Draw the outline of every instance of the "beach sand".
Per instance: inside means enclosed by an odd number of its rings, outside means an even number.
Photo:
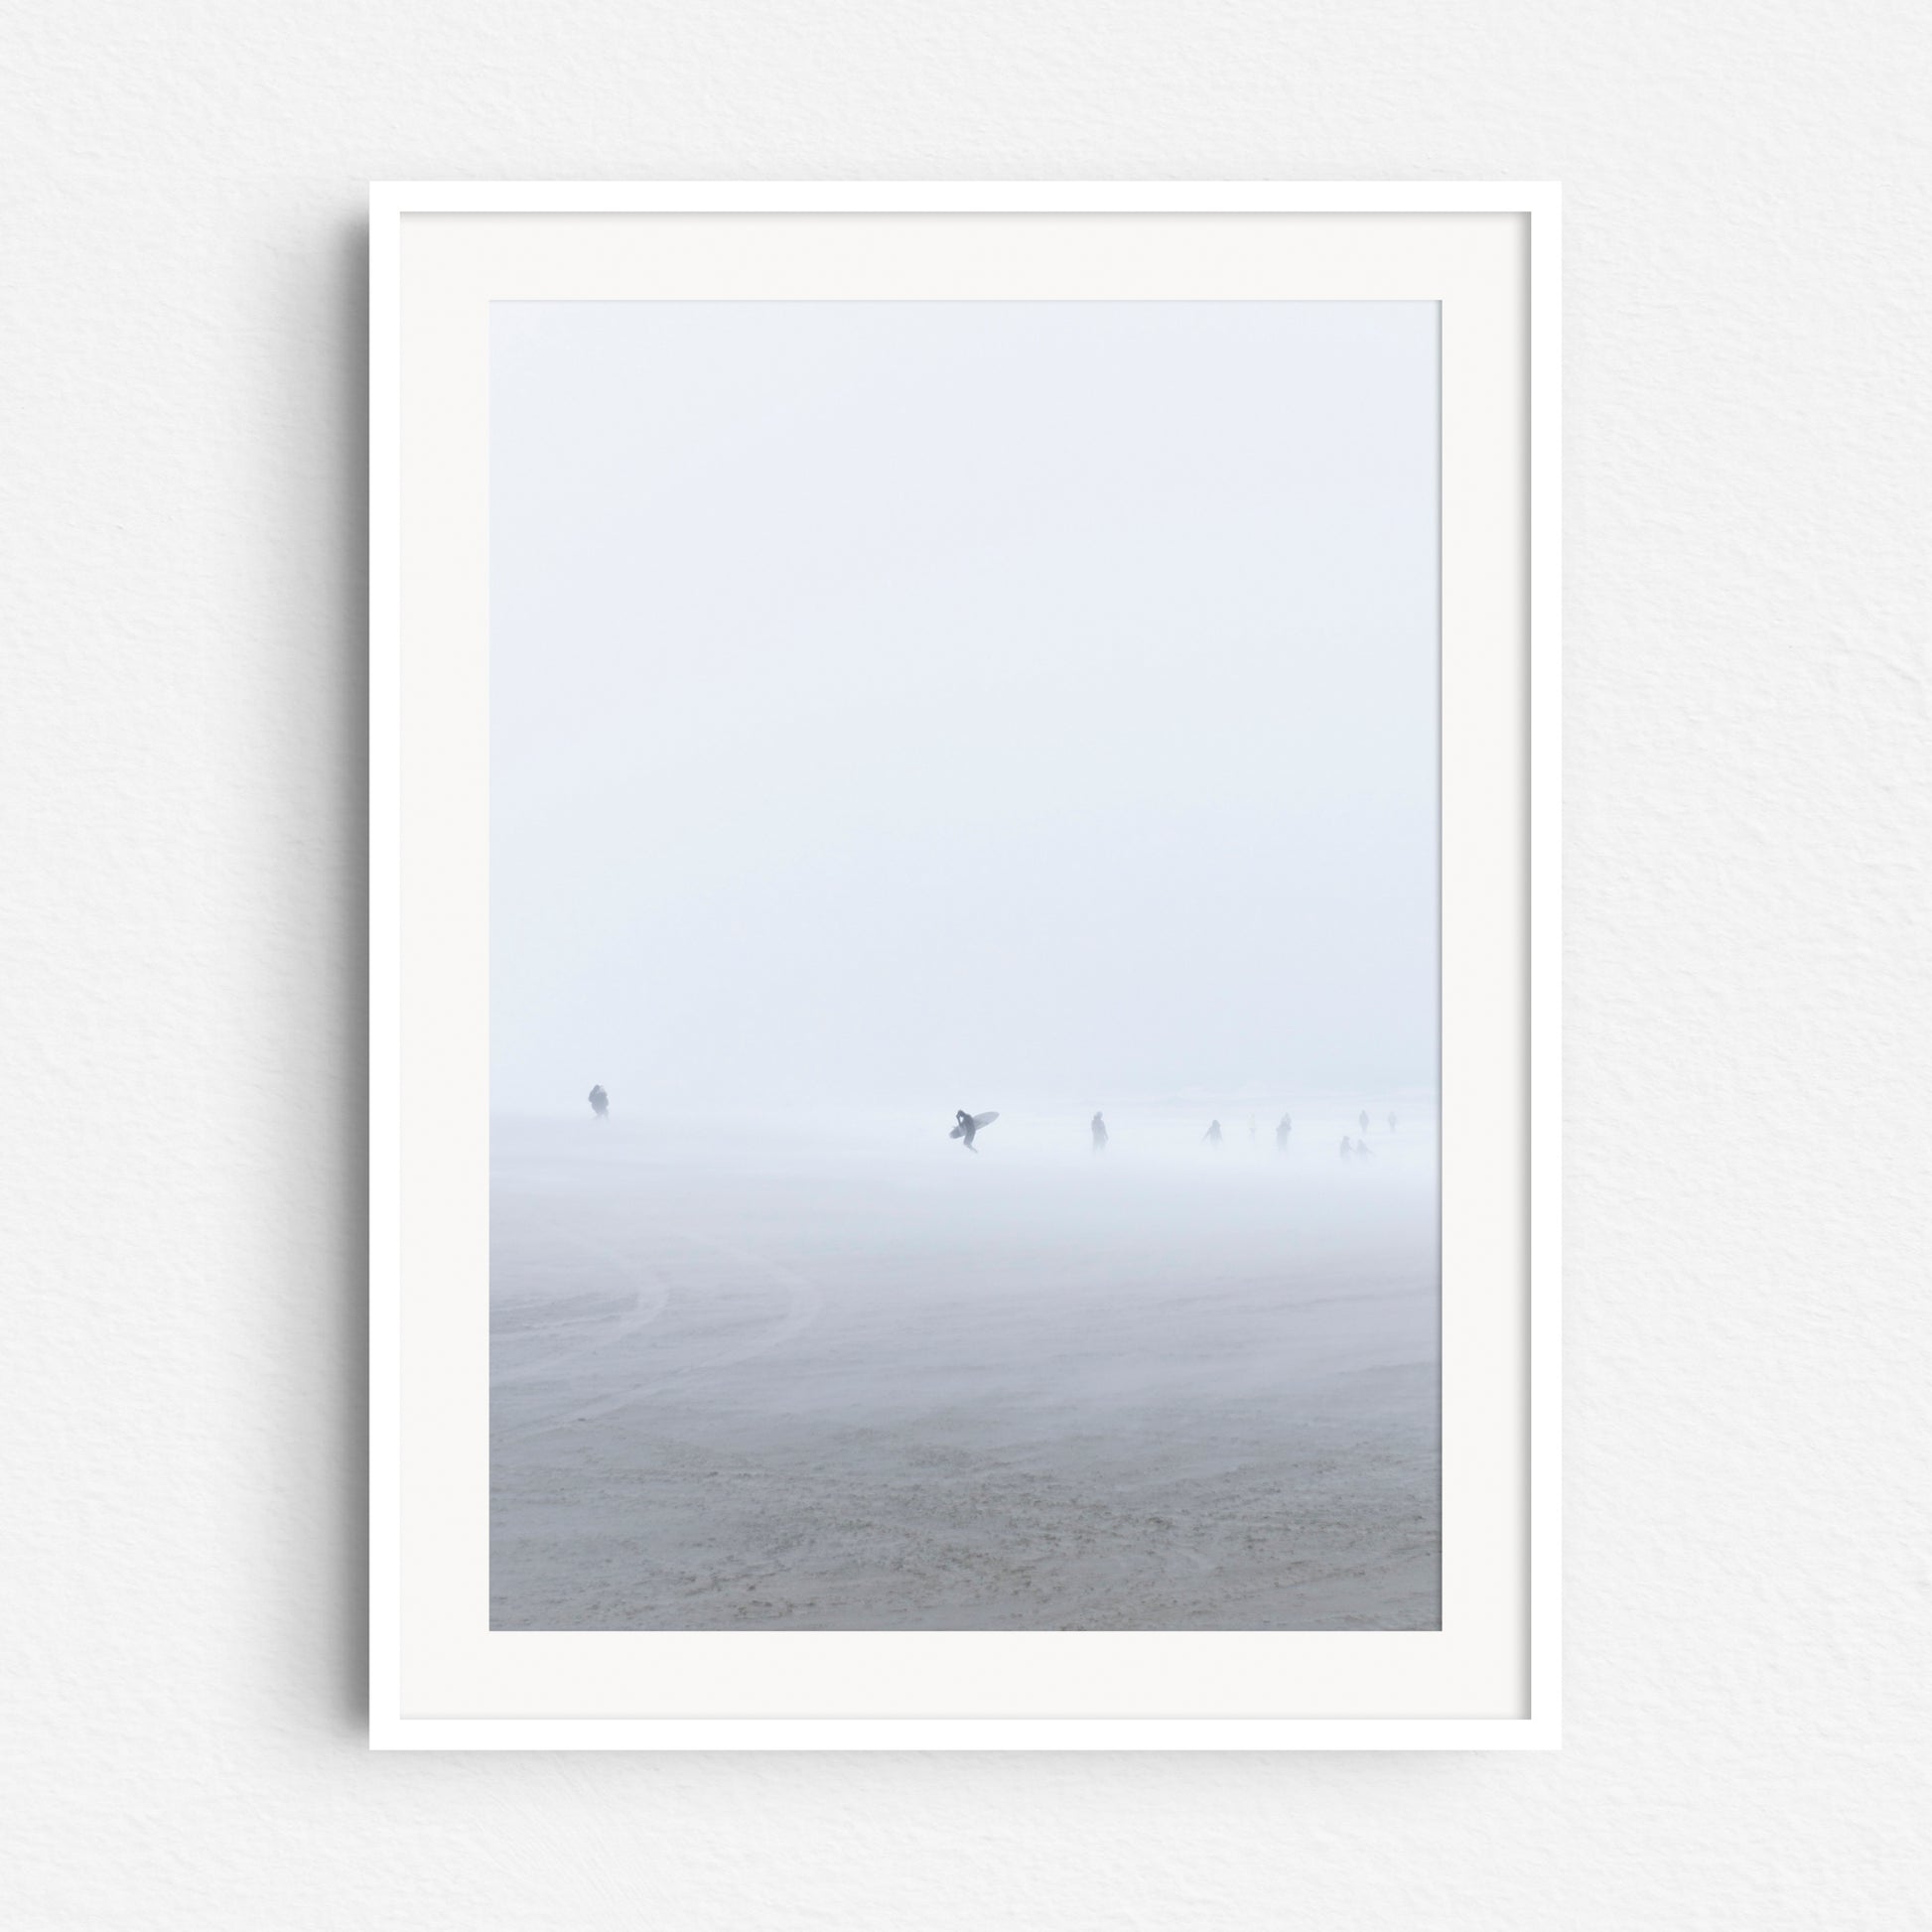
[[[1181,1107],[1109,1111],[1110,1151],[1088,1153],[1087,1108],[1004,1114],[970,1155],[937,1122],[873,1119],[800,1133],[766,1122],[497,1121],[491,1150],[491,1627],[498,1629],[1435,1629],[1440,1617],[1437,1193],[1433,1122],[1371,1135],[1371,1160],[1338,1158],[1354,1112],[1298,1123],[1288,1155],[1232,1117],[1219,1154],[1197,1145],[1203,1120]]]

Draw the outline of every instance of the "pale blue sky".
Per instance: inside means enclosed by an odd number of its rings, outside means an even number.
[[[491,370],[492,1079],[497,1110],[577,1109],[593,1079],[638,1104],[1002,1105],[1002,1097],[1062,1097],[1085,1104],[1198,1088],[1433,1089],[1437,1072],[1438,314],[1435,304],[498,304]]]

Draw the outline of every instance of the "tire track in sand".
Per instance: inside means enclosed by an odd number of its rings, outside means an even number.
[[[690,1375],[735,1365],[776,1349],[811,1326],[823,1311],[824,1296],[817,1283],[795,1269],[750,1250],[678,1229],[658,1229],[659,1234],[760,1273],[778,1285],[785,1297],[784,1311],[770,1327],[755,1336],[708,1350],[697,1358],[663,1368],[647,1380],[585,1402],[571,1401],[564,1390],[567,1415],[504,1426],[491,1432],[495,1444],[520,1442],[584,1424],[605,1421],[667,1391]],[[617,1330],[540,1365],[498,1378],[492,1375],[492,1391],[546,1378],[568,1364],[605,1351],[659,1319],[679,1291],[658,1262],[644,1262],[660,1284],[657,1301],[647,1313],[636,1312]]]

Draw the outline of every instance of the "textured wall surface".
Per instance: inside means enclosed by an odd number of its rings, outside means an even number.
[[[408,0],[397,6],[16,0],[0,22],[0,579],[4,579],[0,1432],[6,1531],[0,1568],[0,1914],[25,1927],[1193,1926],[1904,1926],[1925,1886],[1928,1363],[1924,1186],[1932,1074],[1922,994],[1932,831],[1928,731],[1928,55],[1908,5],[1261,4],[540,4]],[[457,177],[1559,177],[1568,185],[1569,1745],[1560,1756],[370,1756],[360,1734],[362,1407],[363,181]]]

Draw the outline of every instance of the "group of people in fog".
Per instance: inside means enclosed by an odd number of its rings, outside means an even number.
[[[979,1132],[1000,1118],[997,1110],[973,1114],[959,1108],[949,1138],[962,1141],[966,1151],[977,1153],[976,1140]],[[1344,1135],[1340,1144],[1340,1156],[1345,1159],[1371,1155],[1367,1137],[1371,1119],[1365,1107],[1358,1115],[1359,1141]],[[1102,1112],[1096,1111],[1090,1122],[1092,1153],[1104,1154],[1111,1140]],[[600,1083],[590,1090],[589,1102],[597,1121],[610,1119],[610,1098]],[[1288,1151],[1293,1130],[1293,1114],[1285,1112],[1275,1127],[1275,1144],[1278,1155]],[[1217,1151],[1223,1147],[1226,1139],[1219,1121],[1213,1118],[1202,1138],[1202,1144]],[[1251,1145],[1258,1140],[1256,1116],[1248,1117],[1248,1135]],[[1399,1119],[1393,1110],[1386,1115],[1389,1134],[1396,1133]]]
[[[972,1150],[977,1129],[998,1118],[997,1114],[970,1115],[959,1109],[951,1138],[963,1139],[968,1149]],[[1362,1139],[1357,1142],[1344,1135],[1340,1149],[1342,1157],[1367,1156],[1371,1152],[1367,1139],[1369,1116],[1364,1108],[1357,1117]],[[1096,1111],[1090,1122],[1092,1152],[1096,1155],[1104,1154],[1111,1139],[1102,1112]],[[1292,1113],[1284,1112],[1275,1128],[1275,1145],[1278,1154],[1285,1154],[1289,1148],[1294,1125]],[[1202,1138],[1202,1144],[1217,1151],[1224,1146],[1226,1138],[1219,1119],[1212,1119]],[[1251,1145],[1258,1141],[1257,1118],[1251,1114],[1248,1119],[1248,1135]],[[1397,1131],[1398,1117],[1392,1110],[1387,1116],[1388,1130],[1392,1135]]]
[[[1340,1157],[1367,1156],[1372,1152],[1366,1139],[1371,1119],[1364,1108],[1357,1117],[1361,1138],[1358,1142],[1345,1135],[1340,1142]],[[1285,1112],[1275,1128],[1275,1143],[1278,1154],[1287,1153],[1293,1129],[1293,1115]],[[1211,1121],[1202,1139],[1204,1145],[1219,1150],[1226,1140],[1218,1119]],[[1397,1131],[1398,1117],[1392,1110],[1387,1116],[1388,1132],[1393,1135]],[[1248,1133],[1251,1144],[1257,1139],[1256,1119],[1250,1114],[1248,1122]],[[1103,1143],[1096,1140],[1096,1153]]]

